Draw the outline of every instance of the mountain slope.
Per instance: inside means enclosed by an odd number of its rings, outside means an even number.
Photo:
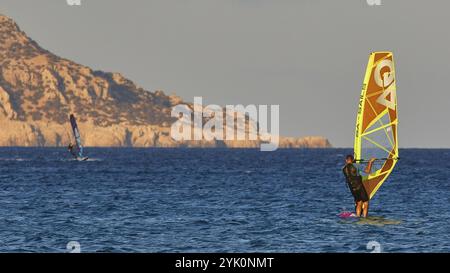
[[[170,126],[174,120],[170,115],[172,107],[183,102],[178,96],[166,96],[162,91],[150,92],[139,87],[118,73],[108,73],[97,71],[57,56],[42,48],[22,31],[13,20],[0,14],[0,127],[0,146],[62,146],[70,142],[68,115],[74,112],[78,120],[85,146],[110,146],[169,147],[188,146],[215,147],[218,143],[204,141],[177,143],[170,138]],[[325,138],[311,138],[309,139],[281,139],[286,147],[326,147],[331,146]],[[229,141],[224,144],[229,147],[259,147],[259,142],[249,141],[237,142]]]

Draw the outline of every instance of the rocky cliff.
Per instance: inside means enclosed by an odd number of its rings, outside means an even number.
[[[176,142],[170,137],[170,127],[174,120],[170,115],[173,106],[183,103],[182,99],[176,96],[168,96],[161,91],[149,92],[137,86],[131,81],[120,74],[95,71],[87,67],[57,56],[42,48],[22,31],[13,20],[0,14],[0,146],[63,146],[70,142],[70,127],[68,121],[68,115],[73,112],[77,118],[85,146],[183,147],[215,147],[219,145],[216,141]],[[330,143],[323,137],[308,137],[299,139],[293,138],[281,138],[281,147],[291,148],[306,147],[329,147]],[[220,144],[229,147],[259,147],[259,141],[227,141]]]

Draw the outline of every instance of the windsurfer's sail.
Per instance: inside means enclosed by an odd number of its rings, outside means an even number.
[[[71,114],[70,117],[70,121],[74,136],[76,143],[76,153],[78,156],[78,158],[83,158],[83,147],[81,142],[81,138],[77,124],[76,120],[73,114]]]
[[[392,52],[375,52],[370,55],[369,61],[364,80],[357,118],[354,148],[355,158],[358,163],[366,162],[371,158],[376,158],[371,173],[363,177],[363,184],[370,198],[372,198],[383,183],[391,173],[395,166],[399,157],[398,149],[397,126],[398,126],[397,111],[396,80],[394,60]]]

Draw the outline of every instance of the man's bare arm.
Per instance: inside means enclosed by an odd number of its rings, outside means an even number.
[[[374,161],[376,160],[375,158],[371,158],[368,163],[368,164],[365,169],[364,172],[368,174],[370,174],[373,166]]]

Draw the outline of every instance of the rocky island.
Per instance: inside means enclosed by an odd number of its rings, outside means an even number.
[[[114,147],[206,147],[255,148],[260,146],[260,141],[224,141],[220,144],[216,141],[191,141],[175,142],[170,135],[170,128],[174,120],[171,116],[172,107],[185,102],[178,96],[169,96],[161,91],[151,92],[137,86],[130,80],[118,73],[108,73],[100,71],[94,71],[90,68],[60,57],[42,48],[24,33],[12,19],[6,16],[0,15],[0,146],[64,146],[71,142],[70,127],[68,123],[68,115],[73,112],[77,117],[83,140],[85,146]],[[280,137],[280,148],[322,148],[331,147],[329,141],[322,137],[287,138]]]

